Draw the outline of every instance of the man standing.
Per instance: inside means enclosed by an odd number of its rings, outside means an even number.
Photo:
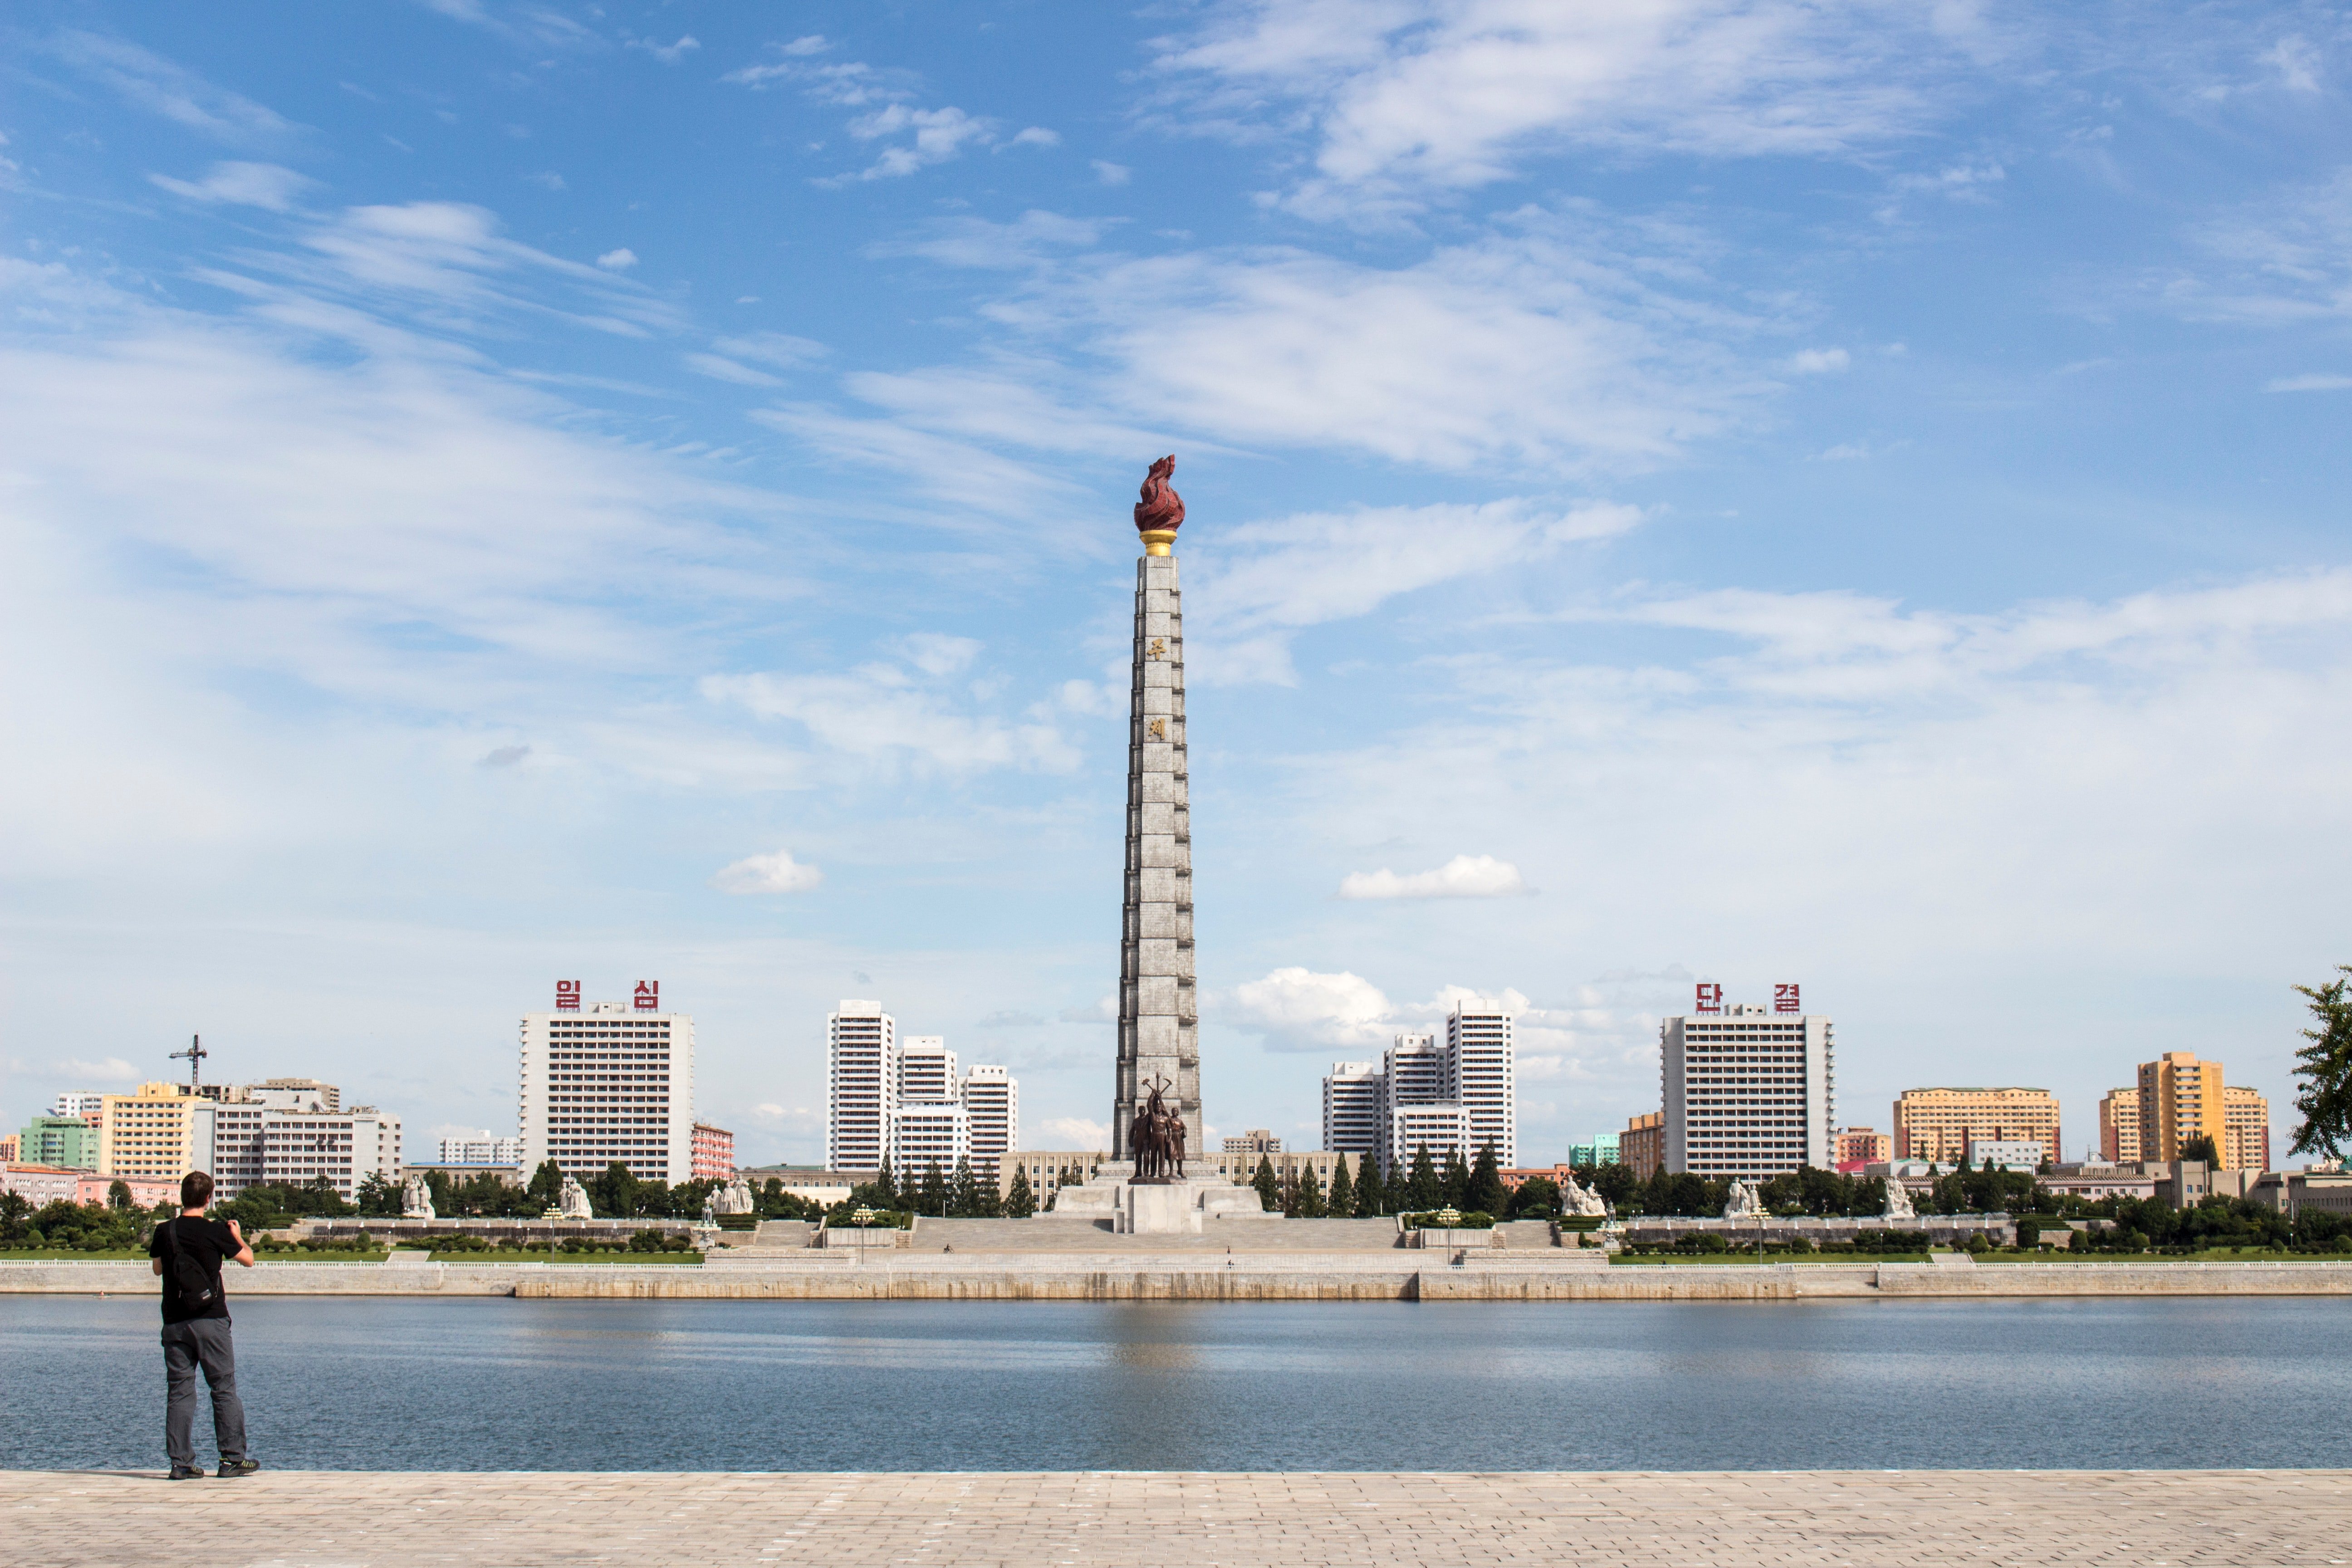
[[[209,1174],[196,1171],[182,1178],[182,1215],[156,1226],[150,1246],[152,1271],[162,1279],[163,1343],[167,1367],[166,1442],[173,1480],[202,1478],[205,1472],[194,1463],[193,1431],[197,1369],[201,1367],[211,1394],[219,1465],[218,1477],[246,1477],[258,1470],[257,1462],[247,1457],[244,1409],[236,1389],[231,1328],[222,1281],[222,1263],[228,1258],[249,1268],[256,1261],[235,1220],[220,1221],[205,1216],[215,1186]]]

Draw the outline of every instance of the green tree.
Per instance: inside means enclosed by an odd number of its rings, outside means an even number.
[[[111,1182],[108,1190],[108,1206],[118,1211],[129,1211],[135,1207],[135,1200],[127,1182],[118,1179]]]
[[[556,1205],[560,1199],[564,1175],[557,1161],[551,1157],[543,1161],[536,1169],[526,1188],[527,1195],[539,1211]],[[394,1206],[383,1212],[396,1215],[399,1210],[396,1202]],[[397,1200],[397,1187],[393,1190]]]
[[[402,1213],[402,1194],[399,1185],[375,1172],[372,1172],[360,1181],[356,1190],[357,1206],[362,1215],[380,1217],[396,1217]]]
[[[1588,1185],[1616,1209],[1622,1210],[1641,1188],[1629,1167],[1615,1162],[1605,1162],[1594,1167]]]
[[[1401,1208],[1405,1212],[1422,1212],[1437,1209],[1446,1201],[1444,1184],[1431,1159],[1425,1142],[1418,1146],[1405,1182],[1405,1191]]]
[[[1002,1206],[1003,1217],[1025,1219],[1033,1216],[1035,1211],[1034,1198],[1024,1169],[1017,1167],[1013,1182]]]
[[[1470,1201],[1470,1172],[1458,1149],[1449,1150],[1442,1178],[1443,1202],[1450,1204],[1458,1210],[1467,1210],[1475,1206]]]
[[[1328,1213],[1321,1182],[1312,1165],[1302,1162],[1297,1180],[1297,1191],[1294,1211],[1297,1217],[1310,1218],[1325,1217]]]
[[[1356,1206],[1355,1192],[1346,1157],[1343,1153],[1335,1162],[1334,1173],[1326,1202],[1327,1212],[1333,1217],[1353,1217]]]
[[[1252,1184],[1260,1196],[1264,1210],[1269,1213],[1283,1212],[1283,1196],[1280,1184],[1270,1160],[1270,1156],[1263,1155]]]
[[[998,1201],[994,1193],[984,1189],[972,1171],[968,1158],[959,1157],[951,1186],[952,1211],[957,1216],[971,1218],[997,1217]]]
[[[605,1170],[583,1184],[596,1215],[603,1217],[631,1217],[638,1213],[638,1181],[624,1162],[615,1161],[608,1163]]]
[[[1459,1205],[1465,1210],[1499,1215],[1505,1213],[1509,1204],[1509,1192],[1499,1177],[1497,1157],[1491,1140],[1482,1147],[1467,1177],[1465,1202]]]
[[[1380,1217],[1391,1212],[1390,1185],[1376,1153],[1367,1152],[1359,1158],[1356,1174],[1356,1194],[1355,1216],[1361,1218]]]
[[[874,1184],[887,1194],[887,1201],[877,1205],[869,1203],[867,1206],[895,1210],[903,1208],[901,1185],[895,1177],[891,1163],[886,1152]],[[910,1182],[903,1190],[909,1195],[916,1190]]]
[[[929,1163],[917,1194],[918,1205],[914,1212],[945,1218],[952,1199],[947,1181],[940,1171],[936,1159]]]
[[[2178,1145],[2178,1158],[2184,1162],[2200,1162],[2210,1166],[2220,1166],[2221,1157],[2213,1137],[2210,1133],[2200,1133],[2180,1140]]]
[[[2307,1045],[2298,1050],[2294,1076],[2303,1080],[2294,1101],[2302,1121],[2290,1145],[2290,1153],[2321,1152],[2328,1159],[2341,1159],[2352,1143],[2352,997],[2347,997],[2347,986],[2352,986],[2352,965],[2339,965],[2338,978],[2319,987],[2295,986],[2307,998],[2315,1026],[2300,1031]]]
[[[1524,1181],[1517,1189],[1510,1194],[1509,1214],[1511,1217],[1546,1217],[1559,1213],[1561,1195],[1558,1185],[1550,1177],[1532,1176]]]

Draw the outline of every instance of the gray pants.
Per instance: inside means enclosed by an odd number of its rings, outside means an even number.
[[[161,1330],[167,1371],[166,1447],[173,1465],[193,1465],[196,1373],[200,1365],[211,1394],[215,1432],[219,1456],[226,1460],[246,1458],[245,1413],[236,1391],[230,1321],[225,1318],[209,1318],[166,1325]]]

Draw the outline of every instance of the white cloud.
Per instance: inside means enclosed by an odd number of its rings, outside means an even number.
[[[53,1070],[66,1078],[90,1084],[133,1081],[144,1076],[131,1063],[120,1058],[110,1057],[95,1061],[69,1058],[53,1062]]]
[[[1791,357],[1789,367],[1799,374],[1814,374],[1842,372],[1849,367],[1850,357],[1846,350],[1834,348],[1802,350]]]
[[[1189,602],[1188,648],[1200,684],[1295,683],[1287,651],[1290,630],[1370,614],[1397,595],[1540,559],[1567,542],[1604,539],[1639,525],[1645,515],[1640,507],[1594,500],[1562,510],[1513,500],[1486,504],[1364,509],[1354,512],[1305,514],[1234,528],[1223,536],[1218,558],[1196,570]]]
[[[707,677],[699,685],[704,697],[768,720],[788,720],[801,726],[815,744],[867,770],[963,775],[1002,768],[1053,773],[1069,773],[1078,764],[1078,753],[1051,723],[1011,721],[988,713],[957,711],[947,694],[918,688],[905,673],[889,667],[874,667],[848,675],[763,674]]]
[[[2347,166],[2324,184],[2292,188],[2263,198],[2196,230],[2193,237],[2215,264],[2163,279],[2156,298],[2162,307],[2194,319],[2217,320],[2258,326],[2284,326],[2352,316],[2352,166]]]
[[[109,87],[130,102],[224,142],[247,143],[283,141],[299,130],[269,109],[210,82],[176,63],[124,40],[80,31],[58,34],[54,46],[63,58],[90,78]]]
[[[896,101],[877,110],[852,120],[847,128],[852,136],[863,141],[881,140],[911,130],[914,134],[910,142],[885,149],[876,162],[856,177],[866,180],[908,175],[922,168],[959,158],[966,142],[988,143],[994,140],[993,122],[950,106],[934,110],[918,110]]]
[[[1932,119],[1957,62],[1958,9],[1794,0],[1627,0],[1610,5],[1558,5],[1547,0],[1244,0],[1216,7],[1199,33],[1168,39],[1156,68],[1176,85],[1169,122],[1201,121],[1258,136],[1302,122],[1315,142],[1314,175],[1290,199],[1307,212],[1418,206],[1426,190],[1481,185],[1508,177],[1528,158],[1569,143],[1626,151],[1674,150],[1717,155],[1840,155],[1909,135]]]
[[[1034,126],[1024,129],[1012,138],[1009,145],[1015,146],[1032,145],[1048,147],[1059,145],[1062,139],[1059,133],[1047,128]]]
[[[936,677],[958,673],[969,668],[984,646],[977,639],[944,634],[917,633],[902,638],[902,650],[908,661],[925,673]]]
[[[798,863],[788,850],[781,849],[769,853],[752,855],[721,868],[711,879],[710,886],[723,892],[735,895],[784,894],[810,890],[823,883],[823,871],[815,866]]]
[[[2273,393],[2286,393],[2347,390],[2352,388],[2352,375],[2326,373],[2314,373],[2273,379],[2265,384],[2264,391]]]
[[[782,377],[771,375],[765,370],[753,370],[749,364],[740,364],[719,354],[688,353],[677,356],[698,375],[706,375],[714,381],[730,381],[739,386],[781,386],[784,384]]]
[[[721,337],[710,345],[717,352],[738,360],[751,360],[779,368],[792,368],[824,357],[828,352],[824,344],[780,332],[761,331]]]
[[[1393,1003],[1378,986],[1352,973],[1319,973],[1300,966],[1276,969],[1260,980],[1244,983],[1228,994],[1209,998],[1209,1004],[1236,1026],[1264,1036],[1268,1049],[1285,1051],[1344,1050],[1372,1054],[1391,1043],[1399,1032],[1419,1032],[1463,1002],[1492,1003],[1516,1015],[1528,1009],[1527,998],[1513,989],[1492,994],[1449,984],[1427,1004]]]
[[[1108,186],[1126,185],[1131,178],[1131,171],[1129,166],[1100,159],[1089,161],[1089,166],[1095,173],[1099,183]]]
[[[1037,1124],[1043,1132],[1066,1149],[1094,1152],[1108,1151],[1112,1147],[1109,1124],[1078,1117],[1061,1117],[1045,1120]]]
[[[625,247],[621,247],[598,255],[594,264],[601,268],[612,271],[625,271],[638,265],[638,258],[633,251]]]
[[[2321,52],[2311,41],[2298,35],[2287,35],[2262,58],[2276,70],[2282,85],[2291,91],[2315,94],[2321,90],[2320,75],[2323,58]]]
[[[631,39],[627,47],[643,49],[667,65],[677,65],[686,54],[701,48],[699,42],[690,35],[683,35],[675,43],[665,46],[649,39]]]
[[[303,191],[316,186],[319,183],[282,165],[246,162],[215,162],[203,181],[188,182],[152,173],[147,178],[158,186],[192,200],[257,206],[278,212],[289,211]]]
[[[1524,894],[1529,892],[1517,867],[1491,857],[1458,855],[1433,870],[1401,876],[1385,868],[1375,872],[1349,874],[1341,883],[1338,895],[1344,900],[1376,900],[1460,898],[1489,898]]]

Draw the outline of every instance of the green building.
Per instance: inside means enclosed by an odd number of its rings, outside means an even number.
[[[18,1158],[25,1163],[94,1171],[99,1165],[99,1131],[83,1119],[37,1115],[21,1131]]]

